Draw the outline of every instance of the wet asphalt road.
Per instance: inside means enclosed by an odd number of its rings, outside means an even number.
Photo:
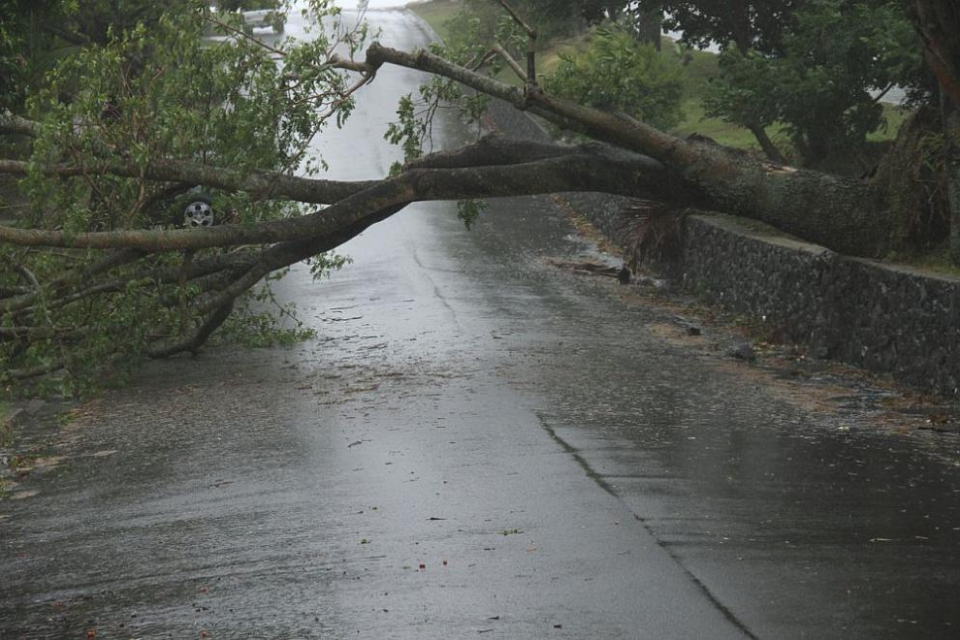
[[[344,248],[355,262],[321,284],[296,271],[281,287],[319,338],[291,349],[210,349],[200,358],[148,364],[131,385],[83,408],[61,432],[58,465],[21,483],[27,497],[0,502],[0,638],[112,638],[960,638],[960,442],[956,436],[900,432],[877,422],[853,388],[819,380],[785,382],[753,365],[734,362],[677,331],[671,312],[619,289],[613,279],[581,277],[551,266],[548,257],[570,259],[591,253],[550,198],[497,201],[472,232],[465,232],[450,204],[418,205],[376,227]],[[380,140],[398,96],[417,85],[416,74],[384,68],[346,130],[319,141],[336,178],[383,176],[398,153]],[[410,48],[428,37],[409,13],[372,13],[388,44]],[[468,134],[450,117],[438,133],[438,144],[454,144]]]

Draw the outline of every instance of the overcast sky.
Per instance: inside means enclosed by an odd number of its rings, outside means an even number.
[[[370,9],[397,7],[405,6],[410,0],[369,0],[368,7]],[[345,8],[354,8],[359,4],[360,0],[336,0],[337,4]]]

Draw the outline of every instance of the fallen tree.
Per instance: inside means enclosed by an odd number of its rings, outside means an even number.
[[[919,119],[905,131],[899,151],[869,179],[853,180],[772,163],[704,141],[680,139],[625,115],[600,111],[549,95],[540,89],[533,46],[522,63],[498,45],[479,58],[458,62],[430,50],[398,51],[375,42],[361,50],[362,35],[356,28],[295,47],[266,45],[244,37],[235,26],[204,14],[237,38],[208,52],[195,46],[179,21],[165,26],[183,45],[177,57],[150,73],[140,58],[146,35],[117,41],[83,60],[66,76],[75,92],[67,101],[49,91],[32,108],[38,118],[0,115],[0,135],[28,140],[28,157],[0,159],[0,173],[23,178],[22,189],[34,200],[17,224],[0,226],[0,248],[6,268],[0,281],[0,354],[7,383],[64,371],[72,389],[123,360],[196,352],[222,324],[237,316],[234,302],[265,278],[300,261],[312,261],[321,269],[337,265],[329,251],[416,201],[480,199],[570,191],[602,192],[664,202],[678,208],[694,206],[750,217],[847,254],[878,257],[902,245],[919,198],[904,184],[903,163],[912,161],[921,126],[938,126],[937,118]],[[435,101],[458,96],[461,85],[596,141],[579,145],[521,142],[490,135],[456,151],[419,155],[424,128],[408,102],[390,135],[410,152],[407,163],[379,181],[345,182],[297,176],[309,139],[326,123],[348,115],[357,90],[374,79],[384,64],[421,70],[439,79],[426,95]],[[954,211],[958,209],[956,105],[960,105],[960,49],[941,28],[960,24],[951,3],[917,0],[914,15],[944,95],[949,160],[944,166]],[[230,211],[225,224],[189,229],[169,217],[170,203],[188,197],[197,186],[219,190],[219,210]],[[110,60],[122,82],[87,90],[76,80],[102,67]],[[496,56],[523,80],[522,87],[495,81],[481,69]],[[196,102],[162,127],[144,115],[166,105],[173,110],[188,93]],[[321,0],[311,3],[318,22],[335,20],[339,12]],[[212,87],[178,86],[202,70]],[[532,41],[537,35],[505,2],[501,2]],[[348,55],[332,54],[335,44],[350,44]],[[290,206],[294,202],[314,207],[306,211]],[[120,332],[128,338],[120,343],[110,337]]]

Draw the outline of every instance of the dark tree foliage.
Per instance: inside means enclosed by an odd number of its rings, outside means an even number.
[[[635,0],[627,3],[626,10],[632,12],[662,10],[664,14],[664,25],[666,29],[683,32],[683,43],[699,48],[704,48],[714,43],[722,45],[732,42],[743,52],[752,49],[771,54],[779,52],[782,45],[782,37],[794,24],[793,12],[804,0]]]

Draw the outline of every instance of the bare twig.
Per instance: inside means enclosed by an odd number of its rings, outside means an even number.
[[[510,4],[507,0],[497,0],[500,4],[517,24],[522,28],[527,35],[527,41],[526,60],[527,64],[526,79],[526,85],[528,92],[538,91],[538,85],[536,67],[536,43],[538,35],[536,31],[528,24]]]
[[[523,82],[527,83],[529,78],[527,74],[516,60],[498,43],[494,43],[492,50],[503,59],[506,63]]]
[[[52,373],[64,368],[66,363],[63,360],[57,359],[48,363],[20,369],[14,369],[8,370],[2,374],[10,379],[17,380],[24,380],[38,377]]]
[[[3,254],[3,260],[9,264],[30,286],[34,290],[39,289],[41,285],[36,277],[26,266],[21,263],[16,262],[6,254]]]
[[[151,348],[147,354],[152,358],[165,358],[182,352],[189,351],[195,355],[212,334],[227,320],[233,309],[233,297],[213,312],[195,332],[186,338],[171,344]]]
[[[536,40],[537,36],[537,32],[528,24],[523,19],[507,0],[496,0],[507,12],[511,17],[525,32],[530,39]]]

